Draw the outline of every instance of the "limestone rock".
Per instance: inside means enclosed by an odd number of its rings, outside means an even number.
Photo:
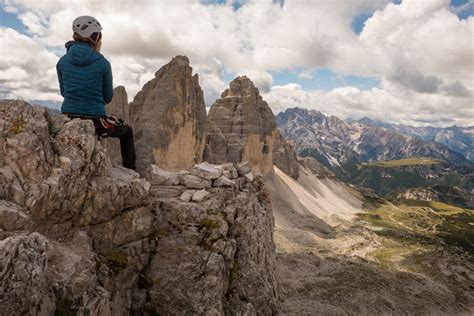
[[[177,186],[157,185],[153,185],[150,190],[150,193],[158,197],[163,198],[173,198],[181,196],[181,195],[186,189],[186,187],[182,186]]]
[[[2,289],[2,294],[0,298],[0,314],[5,315],[52,315],[60,313],[67,313],[74,314],[78,313],[92,315],[111,315],[110,309],[109,295],[105,289],[100,286],[95,276],[93,254],[86,249],[79,247],[74,251],[66,247],[50,241],[38,232],[10,237],[0,241],[0,263],[1,271],[0,282]]]
[[[222,174],[226,177],[230,179],[237,179],[239,175],[238,172],[233,163],[226,163],[218,166],[221,170],[222,168]]]
[[[235,186],[235,182],[231,180],[223,175],[222,176],[215,180],[214,179],[213,186],[216,187],[220,187],[224,186],[231,187]]]
[[[190,202],[192,198],[196,191],[197,190],[187,190],[183,192],[180,197],[180,200],[184,202]]]
[[[208,197],[210,193],[205,190],[198,190],[193,194],[192,199],[193,202],[201,202]]]
[[[18,230],[22,230],[30,228],[32,223],[30,217],[26,214],[24,209],[23,209],[14,203],[2,200],[0,200],[0,230],[13,231]]]
[[[425,188],[411,188],[406,190],[399,193],[398,192],[397,198],[402,199],[410,200],[427,201],[438,201],[440,200],[438,194],[433,189]]]
[[[275,166],[276,166],[285,173],[289,175],[294,179],[298,179],[299,175],[299,169],[298,158],[296,154],[295,148],[293,143],[284,139],[279,129],[275,135],[273,151],[273,162]]]
[[[144,274],[150,285],[148,294],[149,302],[146,307],[150,314],[190,314],[233,315],[246,314],[270,315],[279,313],[278,290],[275,286],[275,266],[273,237],[273,218],[269,201],[264,199],[261,182],[246,183],[249,192],[236,192],[233,188],[221,189],[208,195],[207,199],[198,204],[171,200],[163,201],[156,214],[160,220],[157,224],[157,231],[163,232],[156,248],[155,252]]]
[[[245,173],[244,177],[246,180],[250,182],[254,180],[254,176],[252,172],[250,172],[246,174]]]
[[[26,209],[29,215],[34,222],[37,230],[43,233],[62,234],[70,231],[70,226],[81,225],[88,225],[108,220],[125,208],[135,207],[147,204],[148,198],[149,183],[139,178],[136,172],[121,167],[112,169],[105,149],[97,139],[91,120],[67,120],[55,127],[55,122],[44,108],[33,107],[23,101],[0,101],[1,138],[5,145],[0,148],[0,157],[6,157],[0,168],[2,199],[13,202]]]
[[[130,109],[128,101],[128,96],[124,86],[119,86],[114,89],[114,93],[112,101],[106,105],[106,110],[108,115],[113,115],[124,120],[127,124],[131,124],[130,119]],[[106,138],[106,144],[107,142],[106,149],[111,161],[115,165],[122,165],[122,161],[120,147],[120,140],[117,138]]]
[[[207,163],[208,162],[204,162],[194,166],[191,170],[193,174],[200,177],[205,179],[210,180],[216,179],[220,177],[222,173],[222,169],[217,166]]]
[[[228,162],[237,163],[248,160],[254,172],[264,175],[272,172],[273,166],[273,146],[276,130],[276,121],[270,108],[260,95],[258,90],[246,75],[236,78],[230,83],[230,87],[223,92],[220,98],[210,108],[208,116],[208,123],[209,127],[204,154],[204,160],[214,164],[220,164]]]
[[[161,169],[157,166],[153,164],[147,168],[146,177],[149,182],[153,185],[179,185],[180,181],[177,174],[178,173],[166,171]]]
[[[185,174],[182,178],[185,186],[188,188],[198,189],[202,189],[211,187],[211,180],[204,179],[194,175],[190,174],[186,175]]]
[[[166,170],[190,169],[195,163],[201,162],[204,143],[206,120],[206,110],[202,91],[199,85],[198,74],[192,75],[192,69],[189,64],[188,58],[184,56],[177,56],[155,73],[155,78],[148,82],[136,96],[130,105],[131,111],[131,119],[134,130],[137,159],[137,167],[140,172],[144,171],[148,165],[154,163]]]
[[[236,177],[236,187],[211,187],[212,181],[184,171],[167,174],[151,165],[150,169],[152,184],[135,172],[121,167],[112,167],[105,148],[97,139],[91,122],[86,120],[56,120],[42,108],[31,106],[23,101],[7,101],[0,102],[0,315],[52,315],[57,314],[80,315],[205,314],[219,315],[252,313],[265,315],[278,313],[278,291],[275,276],[275,251],[272,237],[274,225],[271,207],[259,177],[247,183],[233,166],[211,166]],[[197,203],[184,202],[180,199],[185,191]],[[189,192],[184,183],[206,187]]]
[[[242,176],[250,172],[251,172],[251,167],[249,163],[245,161],[237,164],[236,167],[237,170],[239,175]]]

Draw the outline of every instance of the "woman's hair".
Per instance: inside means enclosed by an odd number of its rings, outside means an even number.
[[[74,41],[77,41],[84,42],[95,48],[102,37],[102,36],[101,32],[94,32],[89,38],[85,38],[81,36],[77,33],[74,33],[73,36]]]

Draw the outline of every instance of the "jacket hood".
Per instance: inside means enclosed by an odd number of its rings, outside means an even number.
[[[65,44],[67,51],[66,55],[72,64],[80,66],[84,66],[89,64],[103,57],[103,55],[99,53],[94,49],[86,43],[70,41]]]

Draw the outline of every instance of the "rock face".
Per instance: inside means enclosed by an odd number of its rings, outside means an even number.
[[[211,107],[208,114],[208,122],[209,128],[204,155],[204,160],[211,163],[220,164],[227,162],[237,163],[243,161],[248,161],[251,165],[253,172],[265,175],[271,173],[273,168],[273,149],[275,138],[277,132],[275,118],[268,104],[263,100],[254,84],[245,76],[235,78],[230,84],[230,88],[224,91],[219,99]]]
[[[117,86],[119,87],[114,88],[114,95],[112,101],[106,105],[107,113],[109,115],[114,115],[122,119],[126,122],[130,122],[130,107],[128,101],[128,96],[125,87],[121,86]]]
[[[154,303],[147,308],[153,314],[193,314],[228,315],[257,314],[268,315],[277,313],[278,302],[275,284],[275,264],[273,240],[273,218],[267,193],[263,190],[261,177],[249,182],[244,175],[234,180],[223,175],[218,177],[228,166],[216,166],[200,164],[193,167],[193,174],[178,172],[173,175],[168,172],[167,177],[173,179],[178,178],[183,188],[182,193],[160,199],[161,205],[156,215],[161,219],[157,224],[157,231],[160,235],[154,255],[144,275],[149,287],[149,300]],[[196,190],[195,182],[187,182],[187,176],[198,178],[203,181],[212,181],[212,185]],[[151,192],[157,187],[162,190],[173,185],[152,185]],[[220,185],[224,178],[227,186]],[[258,234],[252,231],[257,228]]]
[[[130,119],[130,108],[128,102],[128,98],[126,90],[123,86],[119,86],[114,89],[114,95],[112,101],[106,106],[107,114],[110,115],[114,115],[124,120],[127,124],[131,124]],[[122,162],[120,148],[120,143],[119,139],[115,138],[106,138],[106,146],[108,155],[111,161],[115,165],[122,165]]]
[[[204,143],[206,119],[206,110],[202,91],[199,85],[198,74],[192,75],[192,69],[189,64],[188,58],[184,56],[177,56],[155,73],[155,78],[148,82],[136,96],[130,105],[131,111],[131,120],[134,130],[137,159],[137,169],[142,174],[149,165],[154,163],[166,170],[175,170],[191,168],[195,163],[201,162]]]
[[[421,188],[410,188],[403,192],[398,195],[397,198],[402,199],[412,200],[429,201],[435,201],[439,200],[439,198],[437,194],[433,190]]]
[[[92,121],[68,120],[65,116],[51,116],[44,108],[32,107],[23,101],[6,101],[0,103],[0,315],[50,315],[55,314],[98,315],[211,314],[274,314],[278,312],[278,293],[275,280],[275,258],[273,238],[273,217],[268,197],[260,178],[250,181],[243,175],[235,177],[234,166],[206,166],[223,170],[219,178],[210,180],[186,171],[173,174],[151,166],[149,183],[127,168],[112,168],[105,149],[95,136]],[[209,187],[196,191],[184,202],[180,196],[153,194],[155,187],[168,188],[168,192],[189,191],[182,180],[187,174],[212,183]],[[232,186],[213,186],[222,176],[236,184]]]
[[[275,138],[273,150],[273,163],[281,170],[295,179],[298,179],[299,175],[299,167],[298,160],[293,143],[284,139],[279,130],[278,129],[276,135],[275,133]]]

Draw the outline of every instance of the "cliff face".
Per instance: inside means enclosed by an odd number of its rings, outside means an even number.
[[[275,166],[276,166],[285,173],[290,176],[294,179],[298,179],[299,175],[299,169],[298,158],[296,154],[295,148],[293,143],[284,139],[279,130],[275,134],[274,146],[273,151],[273,162]]]
[[[63,116],[50,116],[44,108],[30,106],[23,101],[0,101],[0,229],[0,315],[74,314],[79,315],[182,314],[269,314],[277,312],[278,305],[274,266],[273,218],[269,201],[260,179],[252,176],[244,165],[226,165],[222,166],[200,165],[187,172],[161,172],[157,166],[150,167],[149,182],[128,169],[112,167],[105,149],[97,139],[91,121],[70,120]],[[163,192],[181,192],[176,195]]]
[[[272,172],[273,164],[272,158],[273,146],[276,130],[276,123],[272,111],[266,102],[262,100],[258,90],[247,77],[243,76],[235,79],[230,83],[230,87],[223,92],[221,96],[211,107],[208,115],[209,133],[204,154],[204,159],[212,163],[216,163],[249,161],[254,172],[264,175]]]
[[[128,102],[128,96],[124,86],[119,86],[114,89],[114,95],[112,101],[106,106],[107,114],[110,115],[114,115],[124,120],[127,124],[131,125],[130,118],[130,108]],[[120,143],[119,139],[115,138],[106,138],[106,146],[108,155],[111,161],[115,165],[122,165],[122,161],[120,147]]]
[[[192,75],[192,69],[189,65],[189,59],[184,56],[176,56],[171,61],[156,72],[154,79],[147,83],[135,97],[130,105],[131,111],[131,120],[134,131],[137,156],[137,169],[142,174],[147,166],[154,163],[167,170],[173,170],[186,169],[201,161],[204,143],[206,119],[206,110],[202,91],[199,85],[198,74]]]
[[[208,123],[209,127],[204,154],[204,160],[213,163],[236,162],[249,161],[253,172],[266,175],[272,172],[274,163],[293,176],[297,178],[298,174],[297,162],[293,147],[285,141],[276,128],[275,118],[270,108],[260,95],[258,90],[249,78],[242,76],[234,79],[230,84],[229,88],[224,91],[219,99],[210,108],[208,116]]]

